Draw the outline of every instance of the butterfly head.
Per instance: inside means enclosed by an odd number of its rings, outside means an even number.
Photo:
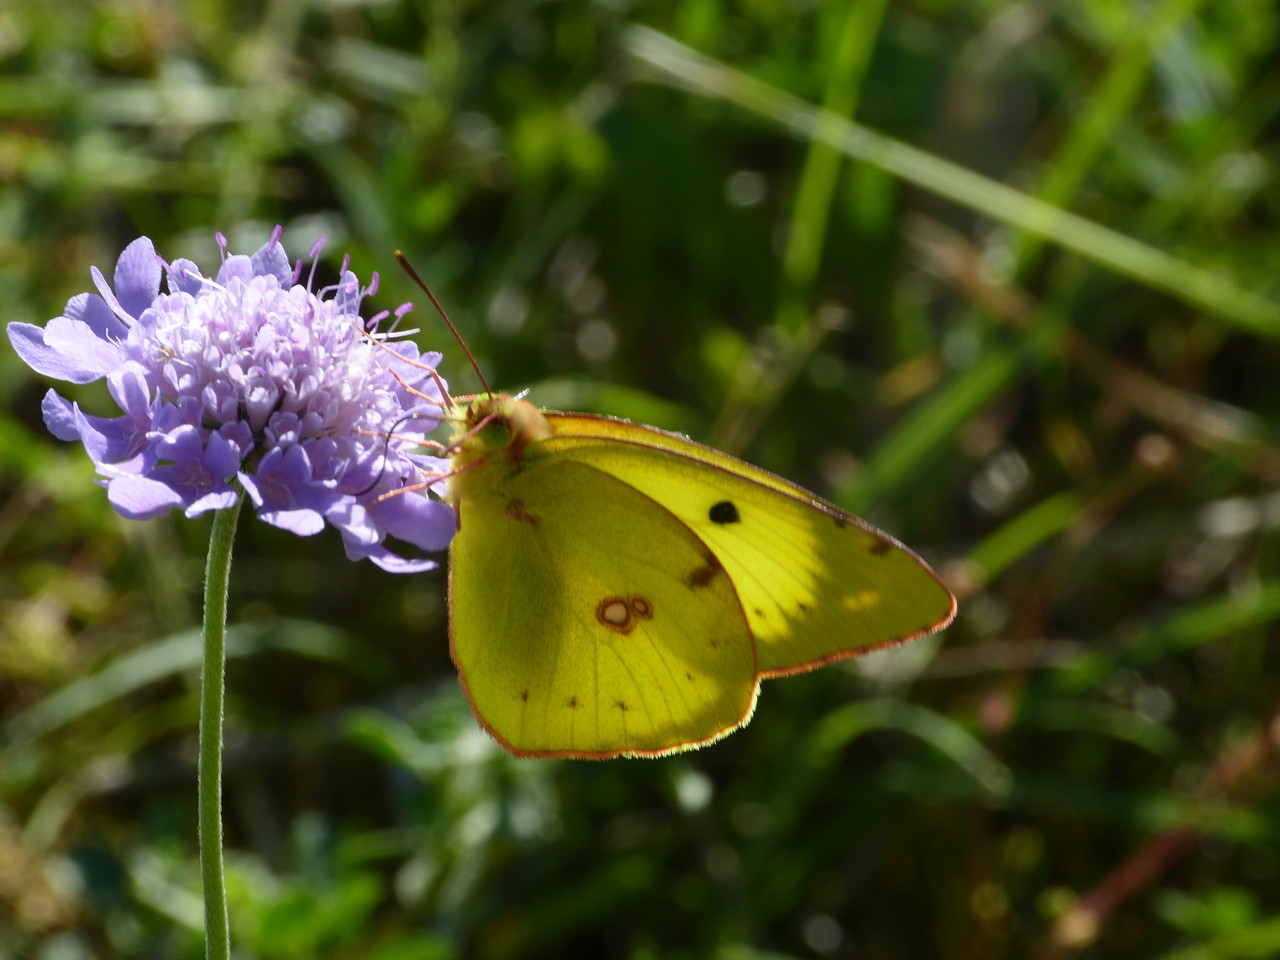
[[[496,394],[478,399],[467,408],[456,439],[453,460],[455,467],[464,467],[497,453],[518,461],[528,444],[547,438],[554,432],[540,411],[534,405],[506,394]]]

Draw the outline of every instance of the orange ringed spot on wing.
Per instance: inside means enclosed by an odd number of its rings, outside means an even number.
[[[645,597],[638,595],[633,595],[629,600],[629,607],[634,616],[641,619],[652,619],[654,610],[653,606]]]
[[[631,632],[635,625],[635,614],[628,600],[621,597],[606,597],[597,605],[596,618],[600,624],[608,629],[625,635]]]

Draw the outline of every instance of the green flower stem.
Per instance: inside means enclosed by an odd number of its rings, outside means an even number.
[[[214,512],[205,578],[203,646],[199,732],[198,797],[199,842],[205,913],[207,960],[230,960],[229,920],[226,896],[222,844],[221,781],[226,619],[232,548],[241,500],[232,507]]]

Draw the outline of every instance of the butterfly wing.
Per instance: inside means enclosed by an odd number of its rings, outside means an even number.
[[[955,599],[925,562],[894,539],[800,487],[756,467],[676,435],[614,419],[577,414],[545,414],[556,434],[541,443],[547,455],[584,463],[619,480],[669,511],[713,551],[735,586],[753,636],[761,676],[774,676],[809,670],[829,662],[931,633],[947,625],[955,614]]]
[[[758,685],[753,641],[733,584],[700,537],[658,503],[590,465],[540,453],[517,466],[502,456],[467,472],[458,497],[460,525],[450,550],[451,651],[467,694],[482,724],[507,748],[519,755],[605,758],[620,755],[654,755],[692,747],[720,737],[746,722],[753,708]]]

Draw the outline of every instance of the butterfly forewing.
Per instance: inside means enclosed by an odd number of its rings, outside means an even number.
[[[732,581],[756,641],[757,662],[763,676],[800,672],[830,661],[920,636],[944,627],[954,614],[954,598],[922,560],[891,538],[787,481],[725,455],[664,432],[615,420],[575,415],[548,415],[557,433],[542,444],[546,456],[585,463],[614,477],[672,513],[710,547]]]

